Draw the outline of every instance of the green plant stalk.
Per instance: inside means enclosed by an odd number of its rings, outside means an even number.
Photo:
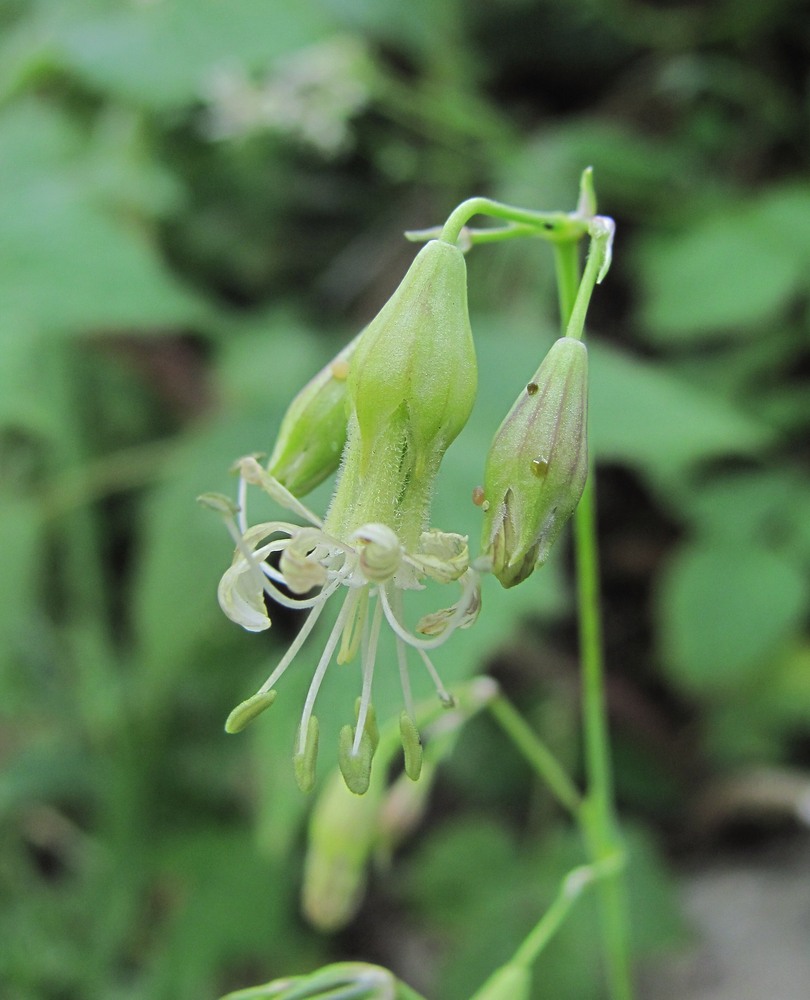
[[[522,943],[512,960],[512,964],[521,965],[529,968],[560,928],[576,902],[590,885],[614,877],[621,869],[624,860],[616,855],[603,857],[600,861],[572,869],[564,878],[557,895],[541,919]]]
[[[546,745],[542,742],[513,705],[504,695],[500,694],[487,705],[491,714],[537,773],[545,782],[560,804],[575,818],[579,819],[582,803],[582,796],[573,781]]]
[[[580,815],[583,834],[592,863],[597,864],[622,851],[616,823],[604,677],[603,645],[599,593],[599,575],[594,472],[592,465],[582,498],[573,517],[582,684],[582,713],[587,792]],[[620,870],[599,882],[602,939],[608,986],[612,1000],[631,1000],[633,992],[629,961],[629,934],[624,887]],[[563,332],[567,331],[577,300],[578,272],[578,253],[576,243],[555,245]]]
[[[588,232],[588,219],[576,213],[531,211],[511,206],[483,197],[465,199],[450,215],[440,233],[441,240],[454,244],[459,240],[463,228],[474,215],[482,214],[517,224],[515,229],[508,227],[500,232],[499,236],[526,236],[531,229],[538,235],[556,244],[577,241]]]

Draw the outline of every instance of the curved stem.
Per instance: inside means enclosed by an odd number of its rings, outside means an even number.
[[[536,772],[546,783],[560,804],[574,817],[578,816],[582,803],[582,798],[575,784],[551,752],[535,733],[507,698],[500,694],[489,702],[488,707],[494,717]]]
[[[554,242],[577,240],[588,231],[588,220],[575,213],[531,211],[511,206],[484,197],[475,197],[464,201],[450,214],[441,232],[440,239],[455,245],[459,239],[462,229],[473,216],[482,214],[531,227],[540,235]]]

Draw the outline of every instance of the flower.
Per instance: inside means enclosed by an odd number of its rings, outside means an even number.
[[[391,527],[380,523],[363,524],[344,539],[331,535],[318,518],[261,467],[255,458],[245,457],[237,463],[240,478],[239,505],[234,509],[216,497],[204,496],[201,500],[221,513],[235,543],[235,554],[218,587],[219,604],[226,616],[249,631],[263,631],[271,627],[265,596],[286,607],[311,611],[295,639],[258,692],[231,712],[225,729],[235,733],[275,700],[275,687],[314,629],[331,597],[343,593],[343,602],[319,659],[303,708],[295,751],[298,781],[306,791],[314,786],[314,754],[311,746],[318,741],[314,712],[318,691],[333,657],[340,663],[351,662],[360,651],[362,686],[356,722],[340,762],[350,788],[361,793],[367,788],[373,750],[363,743],[369,729],[373,676],[382,623],[394,633],[406,715],[412,720],[414,711],[408,671],[408,649],[415,651],[434,681],[439,699],[450,707],[453,703],[428,653],[448,640],[456,629],[472,626],[480,608],[480,577],[471,566],[465,537],[433,530],[424,531],[415,550],[409,551]],[[461,592],[456,604],[421,619],[414,634],[403,624],[403,602],[406,591],[423,589],[425,580],[458,584]],[[258,486],[278,503],[309,522],[304,525],[279,520],[247,525],[247,486]],[[277,567],[266,560],[274,553],[280,554]]]
[[[303,627],[261,689],[231,712],[225,729],[236,733],[275,701],[275,687],[314,628],[330,598],[341,592],[343,601],[314,672],[301,717],[294,755],[295,776],[304,791],[314,787],[319,725],[313,712],[318,692],[332,658],[347,664],[359,654],[362,679],[355,726],[346,725],[340,733],[339,762],[347,786],[358,795],[366,792],[378,737],[371,702],[376,655],[383,623],[394,633],[405,709],[400,726],[407,775],[416,780],[421,767],[421,741],[416,727],[408,671],[408,649],[414,650],[431,675],[442,703],[453,705],[428,653],[475,620],[480,608],[480,578],[470,563],[466,536],[429,529],[429,511],[434,481],[445,451],[466,423],[473,405],[477,381],[476,361],[467,311],[466,268],[460,248],[437,239],[422,248],[388,303],[338,359],[341,378],[335,379],[334,363],[313,379],[290,405],[267,470],[251,456],[237,462],[240,482],[237,506],[219,495],[200,498],[222,515],[236,545],[233,560],[218,585],[219,604],[227,616],[250,632],[271,627],[265,597],[287,607],[311,610]],[[424,588],[426,581],[458,584],[462,592],[455,604],[423,617],[411,633],[403,622],[404,594]],[[335,468],[334,443],[345,435],[336,489],[324,521],[302,504],[299,496]],[[246,509],[248,486],[257,486],[305,524],[270,521],[249,526]]]

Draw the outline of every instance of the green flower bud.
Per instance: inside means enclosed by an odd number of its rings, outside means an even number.
[[[338,468],[346,439],[347,425],[346,389],[352,358],[363,333],[356,337],[303,388],[292,401],[282,421],[274,449],[268,463],[268,472],[297,497],[305,496]]]
[[[488,455],[484,483],[482,548],[491,560],[492,570],[504,587],[516,586],[547,560],[549,550],[579,502],[587,476],[587,349],[581,341],[567,336],[557,340],[499,428]]]
[[[378,834],[378,823],[384,786],[384,775],[373,781],[366,795],[358,796],[349,790],[341,773],[336,769],[326,780],[311,815],[302,889],[302,909],[309,922],[322,931],[332,932],[346,925],[356,913],[362,899],[367,879],[367,871]]]
[[[361,434],[370,439],[404,405],[410,442],[417,448],[433,449],[439,441],[444,450],[466,424],[474,402],[477,383],[476,363],[467,309],[466,266],[462,250],[448,243],[433,239],[422,248],[396,291],[365,331],[359,343],[349,379],[349,392]]]
[[[365,523],[381,523],[396,531],[405,545],[415,548],[425,527],[433,484],[443,454],[466,423],[474,401],[477,384],[477,368],[467,309],[466,266],[460,248],[437,239],[423,246],[397,290],[360,337],[348,377],[349,429],[342,474],[327,520],[327,529],[344,538]]]

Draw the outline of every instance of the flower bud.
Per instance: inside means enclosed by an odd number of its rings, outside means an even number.
[[[302,909],[309,922],[322,931],[332,932],[345,926],[354,916],[361,902],[367,881],[367,871],[378,834],[378,824],[384,785],[383,776],[373,782],[367,794],[358,796],[348,788],[342,774],[336,769],[326,780],[311,815],[302,889]]]
[[[491,560],[492,570],[505,588],[520,583],[547,560],[550,548],[580,501],[587,475],[587,349],[581,341],[567,336],[557,340],[499,428],[487,457],[484,487],[482,548]]]
[[[477,383],[477,369],[467,309],[466,266],[459,247],[434,239],[420,251],[397,290],[363,333],[354,356],[348,381],[349,427],[342,472],[326,522],[327,531],[344,538],[365,523],[381,523],[396,531],[406,548],[415,549],[426,525],[433,484],[444,452],[466,423],[473,405]]]
[[[362,437],[373,439],[382,425],[404,406],[408,434],[414,447],[432,449],[439,441],[443,451],[466,424],[476,395],[477,369],[467,308],[466,265],[459,247],[434,239],[422,248],[396,291],[361,336],[350,375],[348,390]]]
[[[353,356],[362,333],[357,336],[328,364],[305,385],[290,404],[282,421],[274,449],[268,463],[268,472],[297,497],[305,496],[338,468],[346,438],[347,424],[346,386]]]

